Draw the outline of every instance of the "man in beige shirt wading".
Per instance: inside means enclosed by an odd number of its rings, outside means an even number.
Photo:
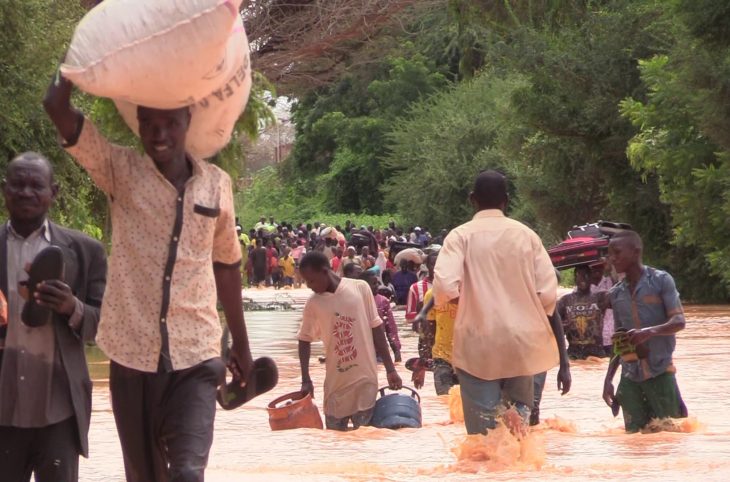
[[[49,88],[44,105],[59,132],[69,153],[84,167],[95,183],[108,197],[113,230],[109,274],[96,341],[109,358],[112,405],[122,448],[128,482],[202,481],[213,436],[217,386],[224,380],[225,369],[220,358],[221,327],[216,308],[216,297],[221,302],[233,340],[229,366],[239,380],[246,380],[253,364],[243,317],[240,270],[241,252],[235,226],[231,180],[220,168],[187,155],[184,144],[191,117],[189,108],[166,110],[138,107],[139,134],[146,156],[135,150],[110,144],[88,119],[70,105],[72,85],[60,76]]]
[[[433,292],[436,306],[459,302],[454,328],[453,363],[459,377],[466,428],[469,434],[486,433],[487,429],[496,427],[496,418],[503,402],[514,405],[525,422],[533,403],[533,376],[557,365],[559,360],[558,344],[548,317],[554,310],[557,294],[557,279],[549,257],[537,234],[522,224],[505,216],[504,211],[508,201],[506,177],[494,171],[484,171],[477,176],[470,200],[477,212],[472,220],[454,229],[446,238],[436,264]],[[561,368],[558,378],[559,387],[569,383],[569,373]]]

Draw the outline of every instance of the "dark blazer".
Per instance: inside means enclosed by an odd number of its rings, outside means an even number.
[[[85,306],[80,328],[78,334],[69,327],[66,317],[59,315],[54,316],[54,325],[56,342],[69,383],[72,403],[78,428],[80,454],[88,458],[88,434],[91,412],[91,395],[92,385],[89,374],[84,349],[85,342],[94,340],[99,320],[102,299],[105,287],[107,267],[105,251],[101,243],[77,231],[65,228],[49,222],[51,244],[60,247],[64,253],[65,271],[65,281],[70,287],[75,295]],[[8,278],[6,269],[7,263],[7,222],[0,227],[0,288],[7,299]]]

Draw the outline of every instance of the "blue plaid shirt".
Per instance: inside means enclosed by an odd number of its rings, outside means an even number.
[[[672,276],[666,272],[649,267],[644,267],[641,277],[632,296],[627,279],[622,280],[609,291],[611,306],[613,310],[616,328],[624,328],[628,330],[656,326],[665,323],[673,316],[682,312],[682,305]],[[633,362],[622,362],[622,376],[638,383],[665,373],[672,362],[672,356],[676,343],[675,335],[651,337],[645,344],[649,349],[648,358]]]

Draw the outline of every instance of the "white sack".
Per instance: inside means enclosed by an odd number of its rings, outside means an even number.
[[[230,56],[227,49],[234,23],[241,20],[238,10],[242,0],[106,0],[89,12],[77,26],[65,61],[61,68],[62,74],[83,90],[94,95],[162,109],[172,109],[199,102],[226,83],[240,69],[239,58]]]
[[[245,108],[249,95],[252,81],[250,65],[249,46],[240,16],[228,41],[226,57],[235,68],[230,76],[223,79],[221,84],[200,101],[191,106],[191,122],[186,139],[186,149],[192,155],[199,158],[210,158],[229,143],[234,125]],[[137,106],[131,103],[114,99],[117,108],[129,127],[138,135]]]
[[[416,264],[420,264],[424,262],[426,257],[423,251],[417,248],[408,248],[398,252],[395,256],[394,261],[394,266],[399,266],[401,261],[405,259],[407,261],[412,261]]]

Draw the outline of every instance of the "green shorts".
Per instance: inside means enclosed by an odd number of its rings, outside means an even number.
[[[674,373],[665,373],[642,382],[636,382],[622,376],[616,395],[623,412],[625,428],[627,432],[637,432],[646,426],[651,419],[672,418],[681,418],[679,391]]]

